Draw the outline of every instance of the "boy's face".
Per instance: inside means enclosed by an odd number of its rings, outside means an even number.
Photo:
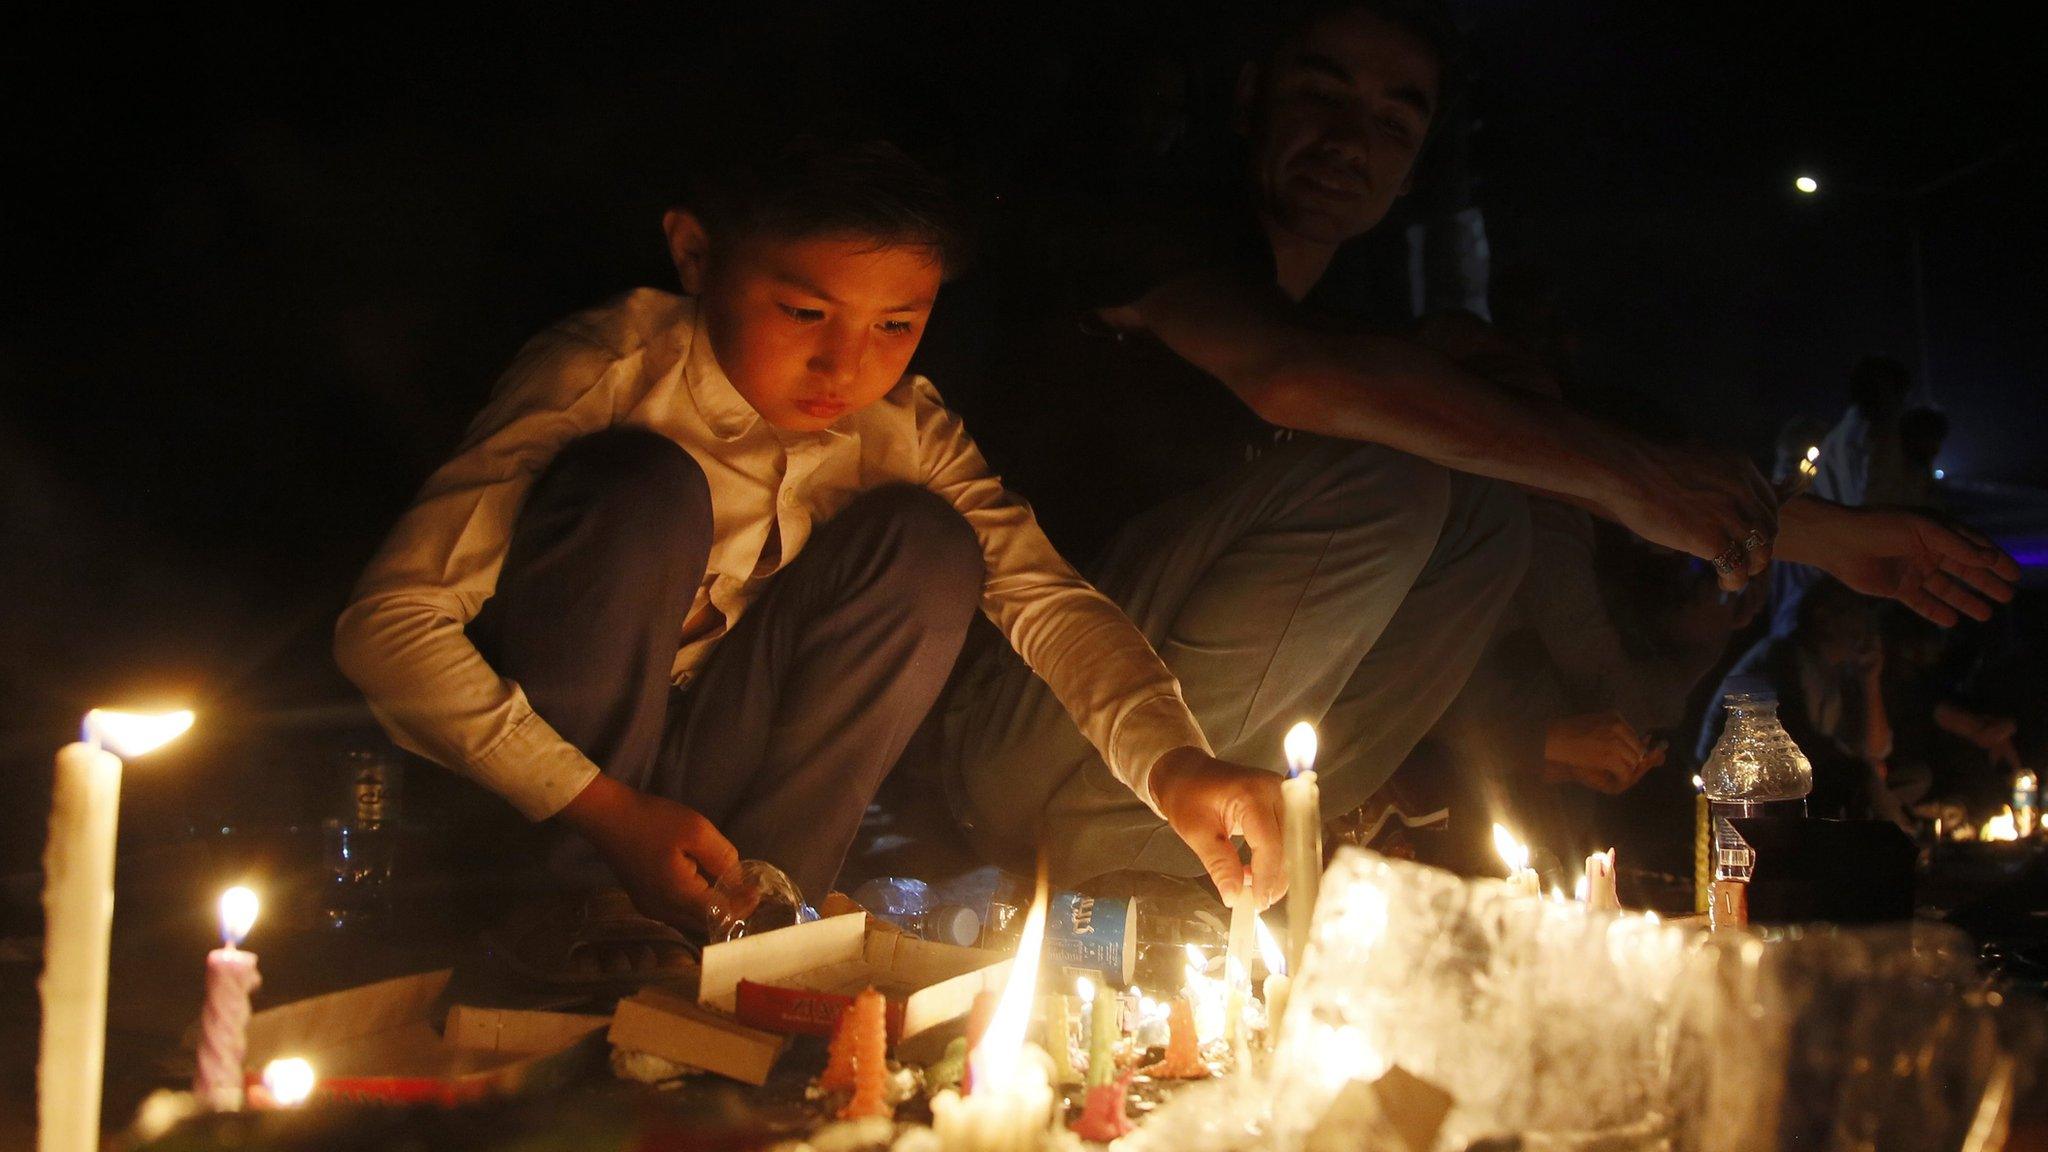
[[[929,248],[885,245],[864,237],[748,238],[716,244],[694,215],[677,209],[663,221],[685,291],[698,298],[718,362],[734,386],[763,419],[778,429],[802,432],[822,430],[844,416],[876,402],[899,382],[922,334],[940,284],[942,267]]]
[[[1240,91],[1253,141],[1253,176],[1263,209],[1271,222],[1310,241],[1337,245],[1376,227],[1406,186],[1435,113],[1439,87],[1439,60],[1419,38],[1369,12],[1336,11],[1314,22],[1284,45]]]

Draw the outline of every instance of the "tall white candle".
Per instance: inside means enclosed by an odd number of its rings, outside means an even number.
[[[192,723],[189,711],[159,718],[94,710],[85,717],[85,739],[61,748],[56,758],[49,835],[44,858],[45,961],[40,983],[42,1018],[38,1071],[38,1147],[41,1152],[96,1152],[99,1146],[99,1121],[103,1076],[114,870],[122,755],[137,756],[177,736]]]
[[[45,960],[41,981],[42,1025],[38,1071],[39,1117],[38,1147],[43,1152],[90,1152],[98,1148],[118,802],[122,765],[116,756],[90,743],[69,744],[58,753],[49,837],[44,860]]]
[[[1233,1053],[1239,1052],[1246,1040],[1246,1014],[1249,1010],[1251,961],[1258,919],[1251,879],[1247,876],[1243,888],[1233,901],[1224,974],[1226,989],[1224,1031]]]
[[[1317,750],[1316,732],[1307,722],[1297,723],[1286,735],[1284,745],[1289,775],[1282,783],[1283,809],[1283,839],[1289,883],[1288,908],[1288,971],[1299,974],[1308,940],[1322,872],[1323,854],[1319,790],[1313,765]]]
[[[245,1076],[246,1030],[251,1013],[250,995],[261,984],[256,955],[239,947],[252,927],[259,907],[255,893],[244,887],[232,888],[222,895],[220,906],[223,946],[207,954],[205,999],[202,1012],[193,1092],[204,1104],[218,1110],[236,1110],[242,1106]]]

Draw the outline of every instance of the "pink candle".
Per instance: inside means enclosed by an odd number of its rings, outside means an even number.
[[[258,902],[254,892],[238,886],[223,894],[220,904],[223,946],[207,954],[206,992],[197,1051],[194,1093],[203,1103],[218,1110],[237,1110],[243,1103],[245,1032],[251,1013],[250,995],[261,983],[256,954],[238,948],[254,923]]]

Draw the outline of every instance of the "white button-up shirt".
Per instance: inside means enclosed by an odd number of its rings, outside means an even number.
[[[711,554],[672,667],[673,682],[684,685],[781,567],[799,555],[814,525],[827,520],[863,491],[896,483],[918,484],[945,498],[977,533],[985,559],[983,610],[1049,686],[1118,777],[1149,804],[1149,769],[1162,754],[1183,745],[1209,749],[1172,676],[1128,618],[1059,557],[1023,500],[1006,491],[929,380],[908,375],[880,401],[813,435],[780,431],[763,421],[721,371],[692,301],[654,290],[641,290],[550,327],[521,349],[453,459],[436,471],[368,567],[337,627],[336,657],[397,743],[483,783],[533,820],[552,816],[578,794],[600,770],[534,711],[521,688],[489,666],[464,629],[493,594],[516,514],[537,474],[574,438],[623,423],[661,433],[687,450],[709,480],[714,522]],[[772,528],[781,546],[763,556]]]

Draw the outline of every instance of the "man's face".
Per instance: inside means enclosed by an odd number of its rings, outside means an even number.
[[[1439,89],[1439,63],[1431,49],[1415,36],[1368,12],[1343,10],[1321,18],[1284,46],[1267,63],[1248,112],[1254,147],[1254,175],[1264,211],[1271,222],[1312,242],[1338,244],[1369,231],[1381,221],[1406,184],[1433,117]]]
[[[818,431],[880,399],[900,380],[919,341],[940,284],[942,267],[929,248],[884,245],[859,237],[751,238],[725,244],[713,244],[687,212],[670,214],[670,244],[686,289],[699,299],[716,359],[736,389],[769,424],[787,431]]]

